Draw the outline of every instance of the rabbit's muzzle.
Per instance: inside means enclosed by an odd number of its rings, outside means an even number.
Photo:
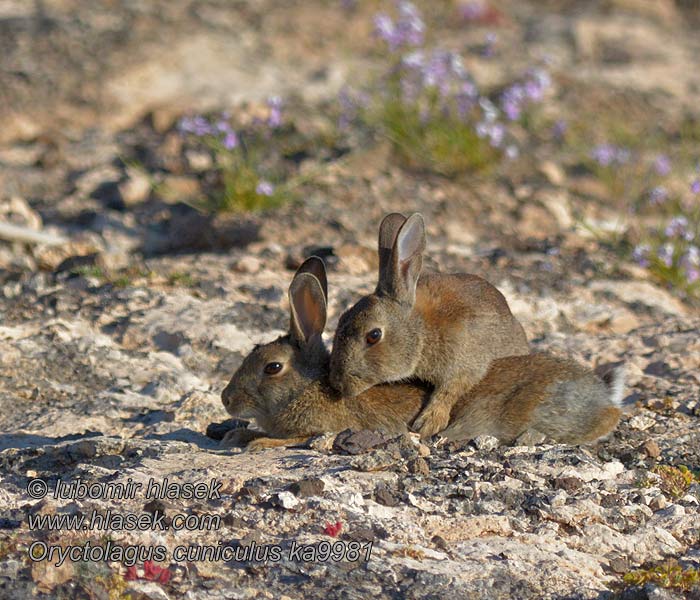
[[[345,373],[338,369],[335,370],[331,369],[330,378],[331,386],[345,398],[352,398],[358,395],[364,391],[369,387],[359,378],[350,373]]]
[[[246,393],[231,382],[224,389],[221,394],[222,402],[228,413],[235,417],[242,417],[243,412],[250,404]]]

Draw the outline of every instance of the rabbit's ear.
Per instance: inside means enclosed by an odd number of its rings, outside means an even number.
[[[415,291],[422,266],[422,253],[426,246],[424,221],[420,213],[413,213],[400,228],[397,234],[392,249],[390,266],[384,274],[380,273],[380,280],[378,286],[378,290],[398,300],[412,305],[415,300]]]
[[[390,213],[382,220],[379,230],[378,245],[379,267],[379,281],[388,278],[392,269],[391,260],[395,241],[399,230],[406,220],[406,217],[399,213]]]
[[[304,347],[317,338],[319,342],[326,323],[326,299],[320,282],[315,276],[306,271],[295,276],[289,288],[290,316],[290,335],[294,343],[300,347]]]
[[[322,259],[316,256],[311,256],[305,260],[295,273],[295,277],[303,273],[309,273],[316,277],[320,285],[327,305],[328,296],[327,285],[327,279],[325,265]]]

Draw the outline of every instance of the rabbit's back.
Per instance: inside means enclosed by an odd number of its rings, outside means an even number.
[[[479,276],[467,274],[425,274],[419,280],[416,292],[415,312],[423,320],[425,337],[422,347],[422,358],[415,373],[418,378],[435,383],[456,377],[465,378],[476,384],[485,374],[491,361],[500,357],[529,354],[529,348],[524,330],[512,314],[505,298],[494,286]]]
[[[449,439],[469,439],[479,435],[492,435],[504,442],[511,442],[527,430],[532,430],[563,443],[580,443],[592,441],[608,433],[618,422],[621,412],[611,388],[591,371],[574,361],[543,353],[506,357],[494,361],[485,377],[453,407],[450,425],[442,434]]]

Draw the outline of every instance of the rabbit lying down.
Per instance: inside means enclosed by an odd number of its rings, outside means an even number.
[[[290,332],[274,341],[257,347],[247,356],[222,393],[222,401],[228,413],[237,418],[253,418],[269,437],[250,438],[258,434],[244,430],[233,430],[224,443],[249,442],[249,449],[299,444],[314,434],[352,429],[379,429],[398,434],[405,432],[430,399],[431,389],[419,384],[404,383],[376,385],[353,397],[347,397],[336,391],[329,383],[330,356],[321,338],[326,322],[327,286],[324,264],[319,258],[311,257],[299,268],[289,288],[290,313]],[[461,397],[452,408],[448,427],[439,434],[451,440],[467,440],[483,434],[493,435],[507,444],[526,433],[545,436],[560,442],[575,444],[593,441],[608,434],[618,423],[625,380],[621,368],[614,370],[605,382],[590,370],[573,361],[541,353],[500,358],[493,361],[484,378]]]

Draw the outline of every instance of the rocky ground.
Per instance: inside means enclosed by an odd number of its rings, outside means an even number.
[[[345,81],[370,77],[378,60],[370,35],[375,2],[230,2],[211,0],[158,2],[0,1],[0,220],[59,237],[58,244],[0,241],[0,596],[12,598],[390,598],[655,598],[700,597],[698,589],[630,583],[629,573],[673,561],[689,576],[700,569],[700,315],[697,302],[652,278],[588,225],[625,222],[630,214],[608,202],[604,187],[547,143],[531,148],[524,160],[496,175],[453,179],[401,169],[385,141],[351,137],[318,145],[334,116],[326,109]],[[304,447],[252,453],[218,448],[226,417],[219,394],[249,349],[283,332],[287,324],[286,290],[295,267],[311,252],[323,255],[329,268],[331,333],[341,311],[375,283],[375,237],[383,213],[421,211],[427,220],[429,268],[480,273],[502,290],[536,348],[574,357],[589,366],[627,363],[629,411],[610,438],[592,447],[500,447],[489,437],[454,445],[358,433],[322,436]],[[469,67],[494,86],[544,52],[553,58],[557,94],[548,109],[554,117],[582,112],[598,123],[655,124],[670,133],[681,118],[698,118],[699,13],[691,2],[624,0],[583,3],[549,0],[545,2],[498,2],[499,53],[493,58],[472,57]],[[310,145],[298,160],[300,170],[316,173],[291,202],[262,213],[203,215],[188,202],[206,191],[209,158],[187,146],[173,125],[188,110],[252,108],[270,93],[283,95],[298,135]],[[220,490],[206,499],[148,498],[143,490],[127,500],[31,498],[26,486],[37,477],[55,487],[56,480],[110,483],[220,482]],[[167,524],[180,514],[219,517],[210,530],[77,531],[30,526],[30,516],[85,515],[107,511],[165,514]],[[66,561],[59,567],[29,558],[31,543],[81,547],[86,543],[167,547],[168,558],[129,569],[118,561]],[[174,547],[252,548],[280,548],[280,559],[173,560]],[[454,4],[445,1],[430,23],[444,39],[467,48],[482,41],[487,24],[455,25]],[[316,545],[316,556],[301,559],[293,545]]]

